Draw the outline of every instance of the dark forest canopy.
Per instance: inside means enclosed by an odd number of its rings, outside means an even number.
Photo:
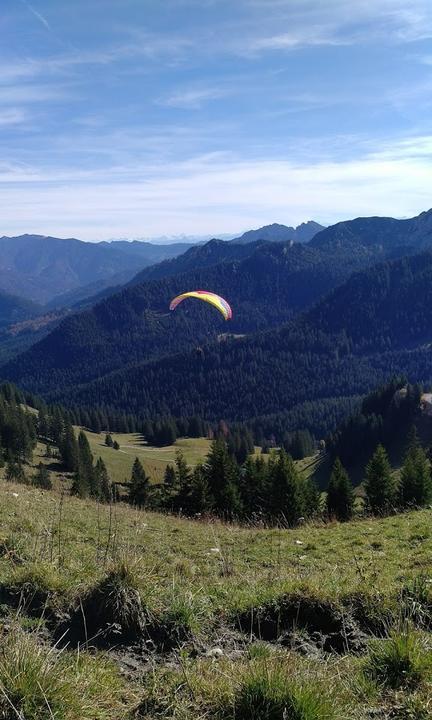
[[[149,418],[166,415],[178,417],[197,415],[208,420],[246,421],[265,416],[283,414],[310,403],[309,413],[319,415],[318,406],[327,413],[330,400],[362,395],[394,375],[405,374],[410,381],[428,381],[432,376],[432,361],[427,343],[432,340],[432,252],[394,261],[354,275],[311,310],[285,326],[244,339],[205,344],[188,352],[165,358],[159,361],[130,367],[68,392],[59,388],[54,397],[69,404],[103,406]],[[315,425],[322,427],[318,417]],[[307,421],[300,426],[308,427]]]

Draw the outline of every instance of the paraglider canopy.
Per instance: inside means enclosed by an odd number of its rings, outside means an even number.
[[[194,291],[186,292],[175,297],[170,304],[170,310],[174,310],[182,301],[190,297],[199,299],[211,304],[216,307],[226,320],[231,319],[232,317],[232,311],[228,302],[220,296],[214,293],[204,290],[196,290]]]

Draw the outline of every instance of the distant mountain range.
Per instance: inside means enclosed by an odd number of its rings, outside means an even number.
[[[235,238],[230,242],[237,243],[247,243],[261,240],[265,240],[273,242],[286,242],[290,241],[304,243],[308,242],[319,232],[325,227],[313,221],[309,221],[296,227],[291,227],[275,223],[258,229],[245,232],[239,237]]]
[[[145,266],[183,252],[188,247],[183,245],[169,246],[153,246],[146,243],[87,243],[73,238],[63,239],[34,235],[24,235],[16,237],[0,237],[0,288],[42,304],[53,301],[55,297],[88,285],[115,285],[125,282]]]
[[[197,243],[179,242],[168,244],[155,244],[150,242],[122,240],[96,243],[83,242],[75,238],[62,239],[54,237],[28,234],[14,237],[0,236],[0,290],[47,306],[51,309],[58,307],[70,307],[108,288],[114,288],[125,284],[144,268],[178,256],[197,247]],[[253,242],[255,232],[267,240],[280,240],[283,227],[274,225],[252,232],[250,238],[245,235],[238,240],[242,243]],[[291,238],[293,228],[285,228]],[[304,223],[304,228],[315,223]]]
[[[67,402],[95,402],[127,411],[162,414],[172,412],[199,412],[208,417],[246,418],[281,412],[295,404],[358,394],[369,389],[376,380],[405,367],[428,375],[427,354],[418,363],[420,334],[415,334],[416,318],[428,298],[426,277],[420,274],[422,263],[430,264],[430,255],[404,259],[401,272],[387,261],[411,255],[426,247],[432,247],[432,210],[408,221],[388,218],[364,218],[340,223],[317,233],[309,243],[275,242],[229,243],[216,240],[188,249],[184,254],[141,271],[128,285],[108,297],[100,296],[96,304],[63,320],[49,335],[1,368],[2,376],[51,398]],[[227,297],[234,308],[234,319],[226,324],[212,308],[192,300],[171,313],[167,310],[170,299],[179,292],[196,287],[208,288]],[[413,323],[412,336],[400,334],[396,344],[397,313],[404,311]],[[423,295],[415,298],[415,288],[422,278]],[[212,384],[212,390],[201,389],[207,381]],[[404,284],[409,283],[409,294],[404,296]],[[310,307],[309,314],[293,319]],[[384,307],[390,319],[385,325]],[[409,311],[415,299],[415,314]],[[247,339],[230,340],[232,335]],[[429,341],[425,328],[422,337]]]

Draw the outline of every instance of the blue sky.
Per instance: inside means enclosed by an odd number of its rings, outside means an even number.
[[[326,224],[358,215],[411,216],[432,206],[432,0],[95,0],[2,0],[0,15],[0,235],[34,232],[94,240],[116,237],[233,233],[272,222],[295,224],[313,218]]]

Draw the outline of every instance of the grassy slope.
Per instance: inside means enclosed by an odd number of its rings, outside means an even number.
[[[426,510],[382,519],[366,519],[343,525],[306,526],[292,530],[256,530],[214,523],[197,522],[134,510],[122,505],[116,506],[110,520],[110,508],[59,494],[2,482],[0,486],[0,583],[3,588],[22,587],[25,583],[53,592],[60,603],[67,604],[101,579],[113,564],[124,558],[133,569],[133,577],[146,609],[156,618],[179,617],[209,644],[215,623],[228,622],[240,612],[279,598],[289,592],[331,600],[359,592],[381,598],[383,606],[413,575],[432,575],[432,511]],[[207,717],[203,710],[207,703],[217,703],[234,691],[239,678],[253,671],[258,661],[250,659],[251,650],[245,649],[239,655],[225,656],[220,661],[220,674],[214,675],[214,660],[186,660],[196,704],[179,699],[177,711],[165,709],[161,715],[143,712],[142,717],[184,718]],[[172,692],[172,699],[176,696],[183,672],[171,656],[170,671],[156,661],[156,674],[148,687],[146,678],[127,681],[124,690],[131,694],[130,707],[139,698],[152,696],[150,704],[160,702]],[[294,662],[295,672],[304,678],[313,676],[316,685],[347,673],[359,672],[359,662],[351,657],[316,664],[295,654],[280,650],[271,662],[282,663],[284,671]],[[356,712],[339,717],[365,717],[362,704],[353,689],[348,690],[345,679],[338,690],[341,700],[347,695]],[[113,706],[111,718],[124,717],[123,711]],[[39,716],[29,714],[28,720]]]
[[[45,719],[47,698],[55,720],[112,720],[153,719],[278,720],[283,715],[255,711],[258,690],[272,696],[282,693],[285,706],[297,686],[308,688],[320,700],[301,715],[292,715],[293,720],[369,720],[372,708],[378,720],[391,717],[407,720],[431,719],[432,670],[422,669],[422,680],[413,690],[390,690],[365,677],[364,667],[373,649],[360,655],[326,656],[300,653],[273,643],[255,642],[248,630],[244,635],[235,629],[239,617],[254,618],[259,607],[275,608],[278,615],[286,597],[301,598],[306,607],[311,601],[341,607],[359,597],[363,606],[377,613],[400,613],[400,592],[419,576],[425,577],[432,609],[432,509],[381,519],[362,519],[347,524],[307,525],[291,530],[242,528],[217,522],[200,522],[134,510],[123,504],[111,508],[68,496],[69,478],[65,479],[57,462],[44,457],[45,445],[38,444],[32,465],[25,468],[29,478],[40,460],[51,467],[55,493],[0,481],[0,611],[0,635],[10,639],[0,647],[0,686],[28,720]],[[180,628],[179,649],[147,654],[133,648],[89,653],[70,649],[58,656],[44,627],[23,608],[22,593],[41,595],[48,607],[79,607],[80,599],[125,561],[146,614],[158,628]],[[102,456],[114,481],[128,478],[134,458],[138,455],[154,481],[160,480],[167,462],[172,461],[179,446],[192,466],[208,452],[209,440],[179,439],[174,447],[152,448],[142,443],[141,436],[114,434],[122,452],[104,446],[104,434],[87,433],[95,457]],[[328,474],[327,462],[317,455],[297,463],[304,474]],[[413,632],[421,657],[431,657],[430,633]],[[390,640],[379,640],[379,651],[393,650]],[[22,608],[16,612],[11,593]],[[43,657],[43,669],[33,669]],[[0,694],[0,717],[5,712]],[[24,653],[27,669],[22,670]]]
[[[161,481],[167,464],[174,461],[176,449],[181,449],[189,465],[194,466],[207,455],[211,442],[205,438],[194,439],[190,438],[179,438],[173,446],[159,448],[148,446],[139,434],[128,434],[112,433],[112,438],[118,442],[121,450],[117,451],[104,445],[105,434],[96,434],[85,430],[94,458],[102,457],[113,481],[121,482],[130,478],[132,466],[136,456],[140,459],[150,477],[155,481]]]

